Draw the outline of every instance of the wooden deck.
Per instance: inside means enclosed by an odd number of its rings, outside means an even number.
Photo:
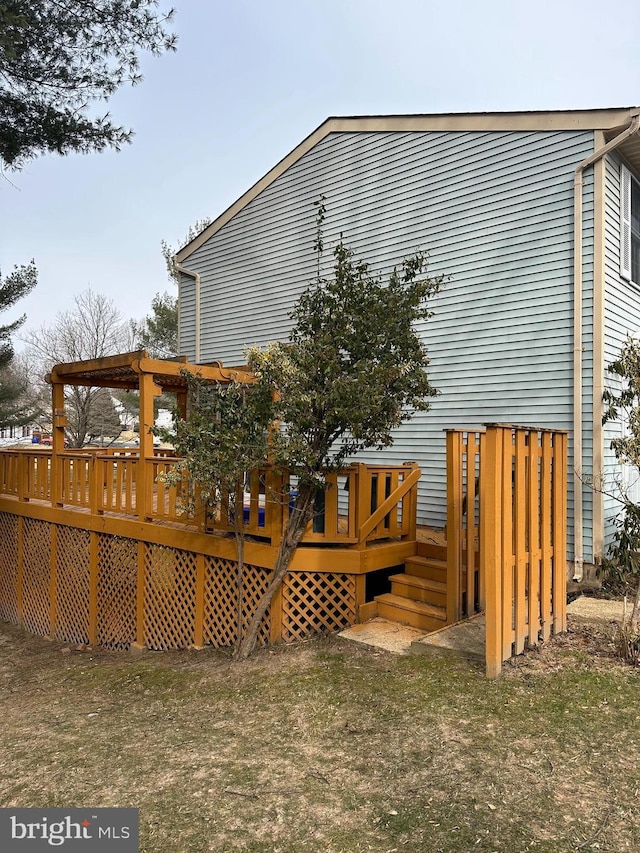
[[[177,461],[170,452],[143,460],[136,449],[51,452],[45,448],[29,447],[0,450],[0,532],[7,547],[0,557],[0,618],[24,624],[29,630],[73,642],[91,642],[118,649],[136,645],[159,649],[233,644],[238,634],[236,606],[236,544],[228,508],[223,501],[215,513],[199,505],[191,516],[184,516],[180,507],[190,485],[168,486],[162,477]],[[296,640],[319,631],[335,631],[358,621],[368,596],[366,575],[401,564],[417,550],[416,491],[420,473],[416,466],[370,466],[358,464],[328,478],[324,495],[261,629],[262,643]],[[267,467],[248,475],[243,520],[246,543],[242,586],[246,617],[256,608],[275,562],[295,480]]]
[[[417,485],[421,473],[415,465],[385,466],[354,465],[328,478],[314,516],[260,630],[262,643],[296,640],[317,632],[335,631],[378,614],[429,632],[487,610],[487,673],[497,676],[503,661],[565,629],[566,583],[566,434],[533,428],[492,425],[485,433],[450,430],[447,439],[447,534],[416,526]],[[118,649],[138,645],[156,649],[232,645],[245,627],[236,618],[236,547],[228,504],[222,501],[214,513],[198,503],[191,517],[180,510],[186,497],[195,498],[186,479],[169,487],[165,475],[177,461],[169,451],[142,456],[137,449],[74,451],[25,447],[0,450],[0,618],[25,625],[28,630],[73,642],[91,642]],[[245,568],[240,581],[246,618],[256,609],[273,568],[296,486],[295,479],[266,466],[246,476],[242,524],[246,537]]]
[[[0,509],[15,514],[128,537],[144,536],[151,541],[183,547],[186,542],[197,543],[202,552],[227,557],[236,545],[229,539],[234,530],[228,504],[223,500],[214,512],[195,501],[195,509],[188,516],[183,510],[184,503],[195,499],[185,478],[178,486],[169,486],[163,479],[177,461],[172,451],[162,451],[150,459],[141,459],[138,449],[97,449],[53,454],[50,449],[33,446],[0,450]],[[324,493],[294,561],[318,571],[334,571],[337,561],[350,572],[361,573],[397,564],[416,550],[416,491],[420,472],[416,465],[380,466],[357,464],[328,476]],[[272,568],[295,490],[296,480],[267,466],[247,475],[242,528],[247,537],[247,555],[266,568]]]

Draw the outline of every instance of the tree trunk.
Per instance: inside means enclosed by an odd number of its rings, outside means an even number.
[[[635,637],[638,633],[640,621],[640,577],[639,577],[631,616],[630,625],[631,631]]]
[[[243,660],[249,657],[256,644],[260,624],[289,567],[292,558],[309,522],[313,516],[315,491],[311,485],[303,483],[300,487],[297,500],[287,522],[280,546],[274,570],[268,585],[248,626],[246,635],[242,640],[233,658]]]

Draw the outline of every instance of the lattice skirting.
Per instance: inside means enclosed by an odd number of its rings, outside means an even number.
[[[354,576],[344,574],[300,573],[286,575],[282,590],[282,637],[285,642],[301,639],[315,633],[325,633],[337,631],[356,622],[356,588]]]
[[[203,646],[228,647],[236,644],[238,633],[238,569],[233,561],[176,548],[0,513],[0,619],[22,625],[33,633],[75,644],[91,643],[115,650],[126,650],[133,643],[159,650],[178,649]],[[275,621],[269,610],[261,624],[258,643],[266,646],[274,639],[290,642],[318,633],[335,631],[356,622],[356,585],[353,575],[298,572],[287,575],[277,601],[281,611]],[[243,634],[268,584],[269,569],[246,564],[241,581]]]

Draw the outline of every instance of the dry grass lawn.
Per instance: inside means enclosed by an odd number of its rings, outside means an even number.
[[[257,653],[248,663],[233,666],[224,652],[130,655],[88,650],[61,653],[61,647],[4,624],[0,626],[0,803],[5,806],[127,806],[140,808],[141,850],[147,853],[249,852],[300,853],[484,852],[640,851],[640,672],[614,660],[606,631],[574,624],[568,634],[511,666],[498,682],[489,682],[474,664],[391,655],[333,637]]]

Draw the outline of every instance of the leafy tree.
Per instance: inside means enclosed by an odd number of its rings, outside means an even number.
[[[75,297],[75,306],[73,310],[58,313],[53,324],[45,324],[25,336],[26,353],[31,362],[38,365],[38,372],[42,375],[49,372],[56,363],[65,363],[117,354],[131,349],[130,330],[112,301],[103,295],[88,290]],[[91,433],[92,411],[99,405],[100,389],[81,386],[66,386],[66,412],[68,420],[67,433],[71,447],[81,447]]]
[[[182,460],[166,478],[170,482],[179,483],[186,472],[190,485],[198,487],[198,498],[215,514],[219,513],[224,503],[233,525],[237,548],[236,585],[237,640],[239,648],[244,618],[243,607],[243,583],[245,538],[243,524],[245,482],[248,472],[264,464],[268,451],[268,428],[273,415],[273,403],[270,388],[264,384],[248,386],[233,382],[226,386],[206,383],[199,378],[185,373],[188,386],[188,402],[189,418],[185,420],[174,414],[174,431],[156,430],[164,439],[172,443]],[[187,502],[183,508],[190,513],[195,504]]]
[[[265,349],[251,348],[248,352],[248,364],[260,383],[269,387],[275,400],[275,417],[284,427],[272,435],[271,453],[275,463],[292,472],[298,479],[297,497],[285,527],[274,570],[268,588],[255,611],[238,655],[245,659],[254,648],[260,623],[287,571],[298,544],[314,514],[317,497],[324,491],[326,473],[342,469],[350,456],[367,448],[384,449],[393,443],[392,431],[419,411],[429,410],[429,399],[438,393],[428,380],[428,355],[414,325],[432,316],[426,301],[438,292],[445,278],[422,276],[426,259],[421,253],[405,260],[400,270],[394,269],[386,285],[366,261],[356,260],[352,251],[341,240],[334,250],[333,277],[319,280],[304,292],[291,315],[294,322],[289,342],[275,342]]]
[[[602,422],[622,419],[627,424],[626,435],[612,440],[611,447],[620,464],[633,467],[640,477],[640,340],[628,337],[618,358],[608,366],[608,371],[620,380],[618,390],[607,389],[604,394],[605,410]],[[638,637],[640,622],[640,506],[633,501],[629,495],[627,486],[618,478],[614,495],[621,505],[621,510],[616,520],[616,533],[609,554],[620,578],[631,576],[636,579],[637,586],[630,624],[631,633]]]
[[[136,84],[141,81],[140,55],[144,50],[156,55],[175,49],[176,36],[166,30],[174,11],[158,12],[158,0],[0,0],[0,157],[7,165],[15,168],[39,154],[100,151],[107,147],[117,148],[131,140],[132,131],[112,123],[109,115],[94,117],[87,114],[89,104],[107,99],[125,83]]]
[[[264,419],[267,415],[282,426],[270,432],[269,458],[297,478],[297,487],[268,588],[258,605],[239,648],[237,657],[246,658],[255,646],[260,623],[284,577],[325,486],[326,473],[341,469],[353,454],[366,448],[385,448],[393,443],[392,431],[416,412],[429,409],[429,398],[437,393],[430,383],[427,372],[429,359],[414,325],[431,317],[426,301],[438,291],[444,278],[423,276],[425,257],[419,254],[404,261],[385,283],[341,241],[335,248],[333,275],[327,279],[319,278],[302,295],[292,313],[294,325],[288,342],[271,343],[266,349],[253,348],[247,351],[248,363],[256,378],[253,394],[274,402],[259,409]],[[195,481],[200,485],[220,481],[220,471],[246,451],[247,436],[236,422],[224,423],[224,410],[214,417],[196,398],[190,412],[189,443],[178,442],[179,451],[185,454]],[[320,204],[316,250],[322,252],[321,226],[325,208]],[[265,421],[255,417],[259,434],[264,435]],[[240,470],[247,470],[248,458],[240,461]]]
[[[0,327],[0,427],[23,424],[31,421],[35,413],[32,399],[25,397],[29,386],[23,372],[14,362],[14,350],[11,337],[23,324],[25,320],[24,315],[11,323]],[[29,265],[16,266],[10,274],[0,281],[0,311],[6,311],[33,289],[37,282],[37,271],[33,260]]]
[[[133,321],[132,325],[137,347],[147,350],[152,358],[172,358],[178,354],[178,312],[177,299],[166,292],[162,294],[157,293],[152,301],[152,312],[139,324]]]

